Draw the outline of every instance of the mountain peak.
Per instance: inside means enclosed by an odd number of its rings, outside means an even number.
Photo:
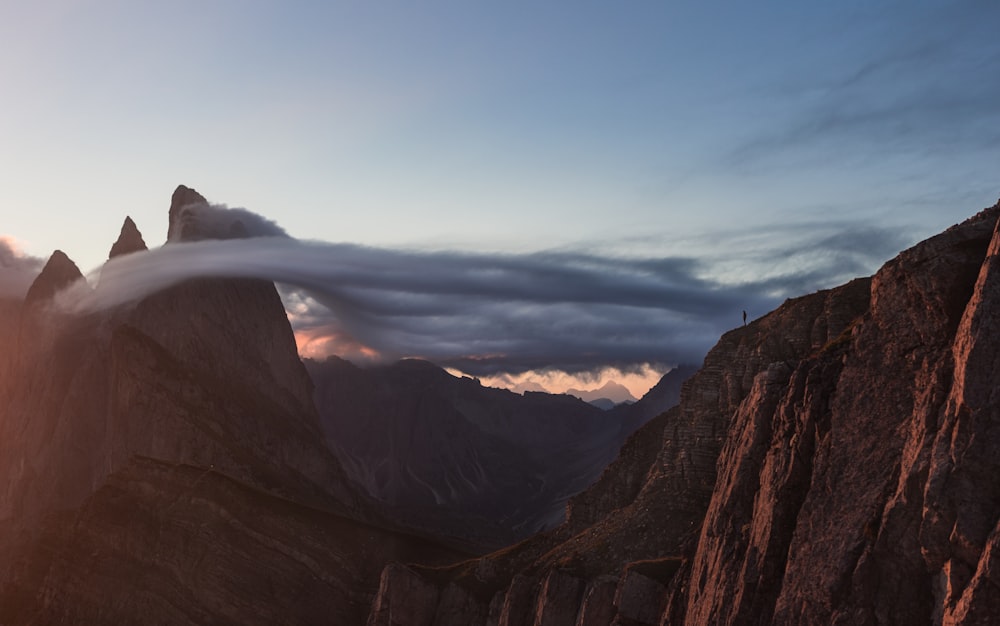
[[[181,213],[183,208],[190,205],[199,204],[208,204],[207,199],[195,190],[182,184],[178,186],[172,194],[169,212],[168,240],[177,239],[183,239]]]
[[[34,280],[27,293],[24,305],[28,305],[50,299],[55,293],[77,280],[84,278],[76,264],[61,250],[55,250],[46,263],[40,274]]]
[[[635,402],[636,398],[631,393],[628,388],[621,384],[614,381],[607,381],[604,385],[599,388],[587,390],[581,390],[573,388],[567,389],[564,393],[578,397],[587,402],[603,399],[611,400],[613,404],[625,402]]]
[[[109,259],[134,252],[147,250],[148,248],[140,232],[131,217],[126,216],[119,237],[112,247],[109,254]]]

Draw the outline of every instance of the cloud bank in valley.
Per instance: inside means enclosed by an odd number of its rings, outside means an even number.
[[[317,356],[335,353],[358,361],[415,356],[478,376],[546,369],[577,373],[609,367],[630,371],[698,362],[723,331],[742,323],[741,311],[747,310],[752,318],[773,309],[781,300],[868,273],[903,244],[898,232],[829,223],[785,227],[788,232],[744,232],[728,241],[715,241],[716,249],[728,248],[728,254],[711,260],[689,256],[636,258],[570,251],[553,251],[528,254],[491,254],[453,251],[421,252],[295,240],[286,236],[172,242],[160,248],[114,258],[91,275],[89,284],[80,283],[59,294],[56,303],[65,310],[82,313],[119,306],[193,277],[250,277],[279,282],[303,354]],[[763,240],[795,242],[783,248],[765,247]],[[265,224],[262,234],[284,234],[266,219]],[[215,217],[230,219],[241,214],[224,211]]]

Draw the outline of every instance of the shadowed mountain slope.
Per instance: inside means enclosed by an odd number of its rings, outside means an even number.
[[[431,363],[409,359],[390,365],[363,369],[336,357],[321,362],[305,361],[317,388],[316,397],[324,432],[350,476],[409,525],[481,546],[497,547],[559,523],[563,517],[566,500],[591,485],[617,453],[625,437],[652,412],[659,412],[677,403],[679,383],[670,384],[691,371],[683,368],[667,374],[656,392],[643,402],[606,412],[574,397],[534,392],[518,393],[482,386],[475,379],[454,377]]]

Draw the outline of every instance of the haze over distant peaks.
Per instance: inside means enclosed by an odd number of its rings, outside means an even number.
[[[583,400],[589,402],[604,399],[610,400],[615,403],[630,402],[634,402],[637,400],[625,386],[614,381],[608,381],[602,386],[595,389],[587,390],[569,389],[565,391],[566,394],[578,397]]]

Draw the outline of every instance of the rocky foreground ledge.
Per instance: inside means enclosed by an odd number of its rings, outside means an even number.
[[[985,624],[1000,615],[1000,353],[1000,204],[900,254],[873,277],[789,301],[767,316],[723,336],[699,372],[685,384],[680,405],[637,431],[595,486],[572,500],[564,525],[494,554],[445,568],[391,565],[384,570],[368,624],[456,626],[698,624]]]

